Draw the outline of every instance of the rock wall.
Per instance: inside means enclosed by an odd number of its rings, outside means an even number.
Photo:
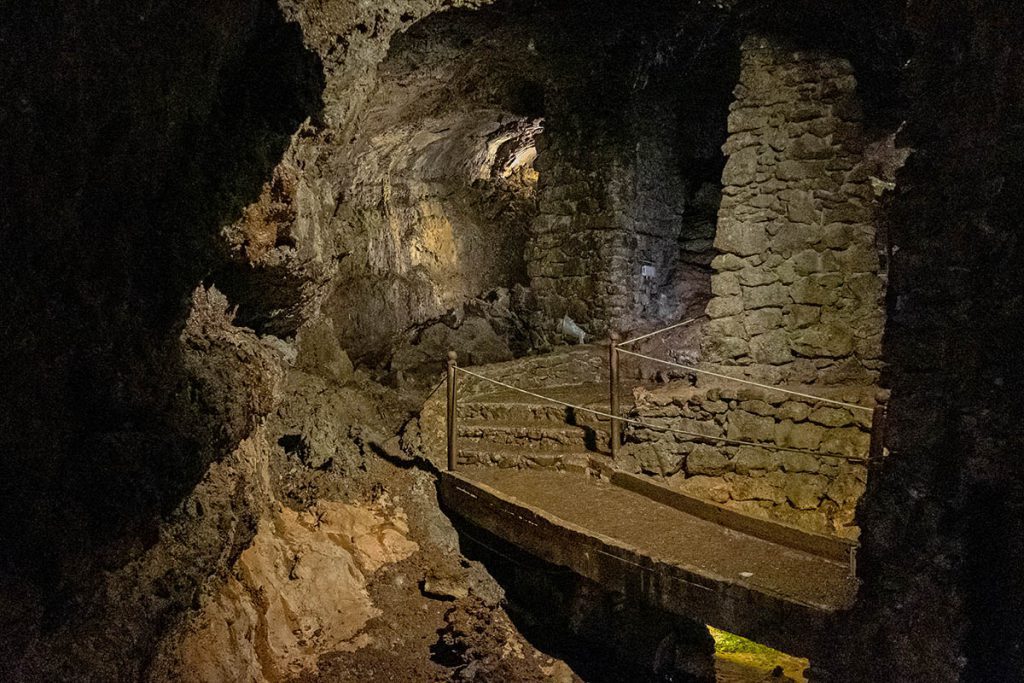
[[[383,613],[373,604],[366,586],[373,574],[384,566],[404,560],[419,549],[410,536],[405,514],[401,510],[324,501],[308,511],[296,512],[288,508],[273,511],[262,523],[251,545],[241,554],[230,575],[214,594],[204,597],[202,607],[192,623],[160,652],[147,679],[155,683],[181,680],[182,673],[201,681],[277,681],[305,673],[318,673],[317,660],[325,652],[350,652],[366,646],[371,639],[365,632],[367,622]]]
[[[0,282],[8,294],[0,318],[0,375],[6,388],[0,400],[0,540],[6,550],[0,560],[0,676],[7,680],[140,680],[168,628],[220,582],[251,539],[267,504],[266,473],[269,447],[263,422],[280,399],[280,341],[269,342],[241,323],[283,335],[292,333],[320,306],[339,256],[328,222],[336,207],[335,183],[321,172],[327,125],[351,121],[391,34],[443,4],[419,1],[361,6],[343,0],[311,8],[307,2],[233,1],[84,7],[81,3],[42,3],[0,7],[0,78],[11,96],[0,103],[0,166],[5,190],[0,201]]]
[[[522,139],[526,148],[532,138],[532,114],[512,110],[520,75],[528,73],[511,54],[525,55],[525,42],[492,36],[493,31],[516,33],[516,25],[498,26],[460,8],[478,8],[487,2],[447,2],[445,20],[424,19],[442,5],[426,0],[367,5],[340,0],[316,8],[305,2],[281,2],[283,14],[300,27],[307,45],[322,59],[324,80],[322,113],[298,131],[259,201],[223,232],[232,262],[214,274],[214,280],[239,306],[239,321],[261,332],[289,339],[306,319],[324,314],[332,318],[337,334],[354,361],[387,368],[388,359],[406,331],[458,309],[466,299],[525,282],[522,254],[523,233],[533,211],[532,177],[509,169],[514,165],[528,170],[530,159],[518,158],[515,165],[502,155],[510,138]],[[495,59],[493,40],[522,46]],[[497,93],[479,87],[480,73],[491,72]]]
[[[781,522],[813,532],[855,538],[854,513],[867,478],[866,459],[870,443],[871,411],[850,409],[752,388],[737,389],[731,386],[694,387],[677,382],[652,390],[637,389],[630,417],[653,424],[707,435],[713,439],[703,443],[683,434],[675,434],[635,425],[627,425],[620,466],[661,478],[691,495],[725,505],[744,513]],[[873,398],[867,389],[848,389],[832,393],[828,398],[869,406]],[[714,444],[714,436],[750,442],[764,446]]]
[[[341,332],[342,342],[357,360],[372,363],[387,359],[400,340],[420,326],[452,314],[461,318],[464,305],[488,292],[527,284],[522,252],[527,227],[536,210],[531,163],[523,160],[519,175],[494,160],[494,152],[505,142],[531,151],[537,128],[532,122],[498,109],[484,110],[473,108],[403,123],[372,137],[351,187],[345,192],[353,198],[336,215],[341,247],[345,255],[325,308]],[[417,97],[415,87],[401,92],[385,91],[377,96],[391,109],[403,97]]]
[[[537,50],[548,59],[553,85],[546,101],[545,132],[540,141],[537,158],[539,214],[532,223],[526,259],[534,303],[533,325],[545,342],[558,341],[557,324],[566,314],[596,338],[611,329],[626,330],[675,320],[689,308],[701,309],[707,297],[712,225],[708,223],[709,207],[717,207],[720,158],[717,148],[723,140],[727,89],[732,70],[730,39],[714,34],[714,10],[657,6],[648,16],[602,7],[601,23],[592,15],[577,18],[585,28],[570,37],[558,34],[538,41]],[[582,60],[571,55],[602,54],[602,59]]]
[[[1024,412],[1020,398],[1024,380],[1019,331],[1024,313],[1019,284],[1024,262],[1020,220],[1024,207],[1024,80],[1024,31],[1019,6],[992,0],[911,3],[898,20],[910,30],[914,55],[902,77],[909,104],[899,141],[913,148],[886,214],[892,248],[885,353],[892,393],[885,464],[871,475],[858,514],[863,530],[860,563],[863,586],[840,643],[842,656],[831,673],[840,681],[1020,681],[1024,667],[1024,633],[1020,626],[1024,595],[1020,566],[1024,566],[1024,472],[1020,457],[1024,434]]]
[[[812,51],[798,52],[778,41],[753,36],[743,44],[741,74],[728,120],[729,138],[722,150],[729,156],[722,177],[724,187],[714,245],[720,253],[713,262],[712,297],[706,309],[710,318],[703,347],[706,361],[743,368],[750,374],[772,382],[873,382],[878,376],[884,318],[882,303],[885,283],[876,242],[875,197],[870,176],[871,168],[864,155],[866,141],[853,69],[846,59]]]

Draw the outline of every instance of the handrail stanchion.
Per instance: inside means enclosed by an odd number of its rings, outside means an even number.
[[[457,448],[456,413],[456,381],[457,353],[449,350],[447,364],[447,470],[452,471],[456,470]]]
[[[871,430],[871,435],[869,451],[869,464],[875,463],[883,457],[884,453],[884,445],[886,434],[887,403],[888,397],[887,392],[880,390],[876,394],[876,403],[873,410]]]
[[[619,358],[617,346],[621,336],[613,330],[609,335],[609,378],[610,420],[610,450],[613,461],[617,460],[621,440],[620,429],[620,424],[617,418],[619,414]]]

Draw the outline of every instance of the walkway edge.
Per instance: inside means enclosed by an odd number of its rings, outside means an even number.
[[[628,600],[636,600],[752,639],[791,654],[814,658],[822,652],[819,645],[833,632],[836,616],[842,607],[804,602],[734,579],[703,574],[692,568],[662,561],[620,541],[585,529],[499,492],[491,487],[454,472],[443,472],[440,479],[440,493],[445,508],[467,521],[550,563],[568,568],[610,590],[623,593]]]

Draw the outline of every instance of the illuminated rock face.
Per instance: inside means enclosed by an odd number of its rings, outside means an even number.
[[[416,552],[418,545],[407,538],[409,530],[402,512],[323,501],[313,512],[298,513],[284,507],[265,518],[250,547],[241,554],[230,577],[206,602],[192,624],[165,655],[170,671],[155,674],[155,680],[172,680],[179,671],[209,683],[221,681],[277,681],[306,672],[317,673],[317,657],[324,652],[347,652],[366,646],[370,637],[362,632],[368,621],[382,613],[373,605],[366,587],[368,579],[380,567],[402,560]]]
[[[710,318],[703,346],[706,361],[744,367],[752,374],[771,381],[868,383],[877,378],[880,365],[885,280],[875,226],[876,200],[871,179],[884,173],[868,151],[853,69],[847,60],[820,52],[799,52],[779,42],[753,36],[743,44],[740,77],[728,118],[729,137],[722,150],[728,157],[722,176],[723,191],[714,245],[719,254],[712,263],[712,298],[705,310]]]

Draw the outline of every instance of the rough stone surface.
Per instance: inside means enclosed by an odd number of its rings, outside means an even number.
[[[1013,681],[1022,671],[1021,509],[1020,320],[1023,31],[1016,3],[976,0],[879,3],[744,3],[744,10],[766,6],[775,27],[803,21],[797,42],[861,53],[849,61],[756,42],[737,90],[721,167],[719,92],[736,84],[728,59],[712,58],[693,82],[653,75],[690,70],[691,46],[678,50],[677,35],[705,46],[733,30],[732,20],[674,24],[678,4],[569,3],[557,22],[537,6],[473,14],[478,2],[243,0],[169,3],[7,3],[0,9],[1,155],[2,408],[0,677],[6,680],[135,680],[158,675],[153,652],[232,579],[230,570],[271,515],[267,465],[306,504],[341,461],[357,465],[331,484],[341,489],[367,466],[381,485],[410,480],[408,494],[446,545],[429,563],[460,566],[455,534],[436,507],[426,452],[388,447],[397,425],[378,440],[346,433],[355,448],[313,470],[265,424],[303,421],[277,404],[336,390],[336,383],[309,373],[282,392],[278,382],[298,346],[288,341],[309,319],[326,314],[353,360],[383,364],[417,331],[494,288],[526,283],[526,261],[515,241],[549,229],[562,235],[527,257],[551,266],[540,330],[580,300],[595,332],[610,311],[646,323],[699,296],[741,297],[745,309],[709,324],[708,356],[794,382],[871,382],[880,368],[880,296],[888,296],[885,359],[893,392],[887,459],[871,476],[824,452],[817,465],[728,451],[725,474],[669,477],[735,509],[825,529],[853,521],[853,503],[867,484],[856,521],[864,527],[859,602],[833,634],[836,663],[825,675],[840,681]],[[464,679],[544,681],[537,658],[497,606],[501,594],[493,584],[445,613],[427,601],[381,605],[387,617],[408,606],[427,620],[379,621],[377,645],[318,659],[323,680],[375,680],[382,662],[408,680],[448,679],[456,674],[407,642],[435,643]],[[676,404],[656,406],[662,416],[724,436],[732,411],[773,419],[790,436],[804,422],[825,430],[820,447],[864,448],[863,422],[797,403],[719,395],[702,402],[703,413]],[[898,143],[916,148],[879,222],[873,197],[893,184],[867,157],[884,146],[862,132],[903,123]],[[723,216],[769,242],[769,253],[713,255],[714,216],[724,195]],[[677,101],[701,111],[680,120],[708,126],[666,156]],[[390,587],[416,597],[422,571],[384,569]],[[550,157],[531,160],[536,120],[550,115]],[[594,248],[601,273],[573,270],[569,250]],[[762,337],[780,330],[800,343],[786,362]],[[552,163],[543,208],[531,197],[532,173]],[[332,408],[299,432],[327,435]],[[889,121],[876,121],[878,91],[888,90]],[[223,675],[258,674],[250,659]],[[655,32],[624,27],[640,13]],[[652,262],[658,275],[642,280],[643,258]],[[693,444],[671,443],[677,463]],[[853,50],[865,32],[878,44]],[[657,289],[680,281],[661,304]],[[736,277],[709,285],[710,271]],[[253,614],[226,610],[240,625]],[[874,241],[891,246],[881,263]],[[871,69],[891,60],[883,79]],[[189,679],[173,667],[166,680]]]
[[[867,170],[871,162],[865,157],[856,86],[849,61],[820,52],[796,52],[771,38],[751,37],[743,44],[740,80],[729,114],[729,139],[723,148],[728,157],[722,177],[724,187],[715,240],[719,255],[712,263],[717,283],[706,311],[711,318],[735,317],[747,334],[722,337],[709,325],[703,345],[705,361],[739,367],[753,376],[764,375],[766,365],[775,381],[831,381],[827,368],[853,359],[858,369],[856,381],[869,382],[878,377],[884,276],[876,242],[876,205]],[[796,362],[799,358],[823,361],[809,377]],[[717,279],[738,271],[738,281]]]
[[[239,556],[234,575],[206,600],[197,617],[163,658],[202,681],[250,680],[271,681],[303,673],[318,673],[317,660],[322,652],[352,651],[365,646],[369,638],[364,632],[368,621],[383,614],[373,604],[366,587],[369,576],[384,566],[401,561],[419,549],[410,538],[406,517],[399,511],[324,502],[311,511],[300,513],[284,508],[265,519],[251,545]]]
[[[332,381],[343,384],[353,377],[353,365],[347,354],[341,347],[331,320],[322,317],[305,324],[299,329],[296,340],[297,351],[296,364],[298,368],[310,373],[318,374]]]
[[[854,512],[868,474],[866,464],[870,439],[870,412],[824,405],[810,399],[788,398],[774,392],[755,388],[738,390],[726,385],[692,386],[687,382],[673,382],[656,389],[635,391],[635,403],[630,415],[644,422],[709,435],[707,442],[680,435],[670,438],[663,432],[634,425],[627,426],[626,458],[636,458],[638,471],[654,476],[670,476],[670,482],[685,492],[758,517],[770,519],[818,533],[854,538],[858,535]],[[871,388],[833,389],[829,398],[870,405],[875,395]],[[752,445],[715,443],[715,436],[756,444]]]
[[[645,55],[643,47],[654,36],[691,36],[683,27],[703,22],[707,8],[691,5],[673,10],[667,5],[655,8],[646,16],[634,12],[617,18],[621,53],[609,55],[605,36],[579,32],[537,42],[537,50],[551,68],[564,70],[545,101],[544,133],[538,138],[539,214],[532,222],[526,260],[537,312],[534,324],[537,334],[551,341],[556,323],[566,314],[594,335],[602,335],[610,327],[622,330],[675,321],[701,310],[708,299],[714,220],[720,197],[721,160],[716,148],[725,135],[722,113],[727,104],[733,55],[723,44],[698,44],[696,34],[683,40],[670,54]],[[561,61],[568,54],[588,54],[596,59]],[[642,73],[645,87],[638,88],[636,78],[623,74]],[[614,76],[601,66],[614,61]]]

